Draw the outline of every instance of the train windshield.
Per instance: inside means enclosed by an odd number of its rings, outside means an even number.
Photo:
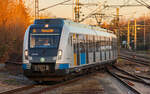
[[[40,33],[38,33],[34,32],[30,34],[30,48],[57,48],[59,43],[60,35],[59,33],[47,33],[49,32],[43,33],[44,32]]]

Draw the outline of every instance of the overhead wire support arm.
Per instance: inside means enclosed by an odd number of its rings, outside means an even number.
[[[92,16],[95,11],[100,8],[100,6],[91,12],[85,17],[78,22],[82,22],[86,19]]]

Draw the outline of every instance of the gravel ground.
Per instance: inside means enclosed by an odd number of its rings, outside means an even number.
[[[9,71],[5,68],[0,68],[0,92],[8,91],[9,90],[24,86],[33,84],[33,82],[29,80],[21,74],[19,73],[20,74],[12,73],[12,71]]]
[[[101,73],[96,73],[92,76],[88,77],[90,78],[85,78],[84,80],[80,80],[64,86],[57,88],[47,92],[42,93],[45,94],[129,94],[125,87],[120,84],[117,80],[110,76],[106,73],[105,73],[99,72]],[[1,68],[0,71],[0,91],[6,91],[12,89],[13,89],[27,85],[29,85],[33,84],[33,82],[29,80],[20,73],[13,73],[16,71],[10,71]],[[144,66],[131,64],[131,62],[120,59],[119,58],[119,63],[115,64],[118,66],[133,73],[137,73],[138,72],[141,74],[147,74],[147,76],[149,76],[148,73],[150,70],[150,68]],[[146,86],[146,90],[142,89],[139,91],[145,92],[142,94],[150,94],[150,92],[148,92],[148,88]],[[145,86],[140,85],[136,83],[133,83],[137,86],[135,87],[140,89],[142,87],[144,88]]]
[[[47,92],[41,93],[44,94],[125,94],[123,89],[122,91],[120,88],[122,88],[118,85],[119,84],[115,82],[116,80],[112,78],[106,73],[95,73],[97,74],[88,78],[86,78],[83,80],[81,80],[71,84],[58,88],[55,89]]]
[[[80,80],[64,86],[60,87],[44,93],[42,94],[123,94],[125,93],[120,93],[124,91],[121,91],[120,88],[110,76],[105,73],[95,73],[95,74],[89,77],[90,78],[85,78],[84,80]],[[13,74],[13,73],[8,71],[4,69],[5,70],[0,70],[0,91],[2,92],[13,89],[27,85],[29,85],[33,84],[33,82],[29,80],[21,74]]]

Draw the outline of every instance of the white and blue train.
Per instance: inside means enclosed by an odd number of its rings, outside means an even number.
[[[37,19],[39,20],[35,20],[34,24],[30,25],[28,29],[26,30],[24,38],[23,51],[23,66],[24,74],[31,79],[37,81],[45,81],[49,80],[54,77],[58,77],[67,75],[72,73],[76,73],[93,68],[98,67],[109,64],[115,63],[117,59],[117,36],[112,33],[108,33],[106,29],[104,29],[97,27],[85,25],[73,22],[69,20],[61,19]]]

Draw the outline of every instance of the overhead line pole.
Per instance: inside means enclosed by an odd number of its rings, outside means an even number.
[[[76,3],[75,8],[75,22],[79,22],[80,10],[79,4],[79,0],[76,0],[75,5]]]
[[[137,36],[136,23],[136,18],[134,22],[135,24],[135,29],[134,42],[134,49],[136,52],[137,46]]]
[[[117,31],[118,43],[118,56],[120,53],[120,37],[119,24],[119,8],[117,8],[116,11],[116,27]]]
[[[129,50],[130,48],[130,20],[128,20],[128,28],[127,39],[127,43]]]
[[[145,23],[145,13],[144,16],[144,48],[145,50],[146,42],[146,36],[145,33],[146,35]]]
[[[38,19],[39,17],[39,1],[37,0],[35,0],[35,19]]]

